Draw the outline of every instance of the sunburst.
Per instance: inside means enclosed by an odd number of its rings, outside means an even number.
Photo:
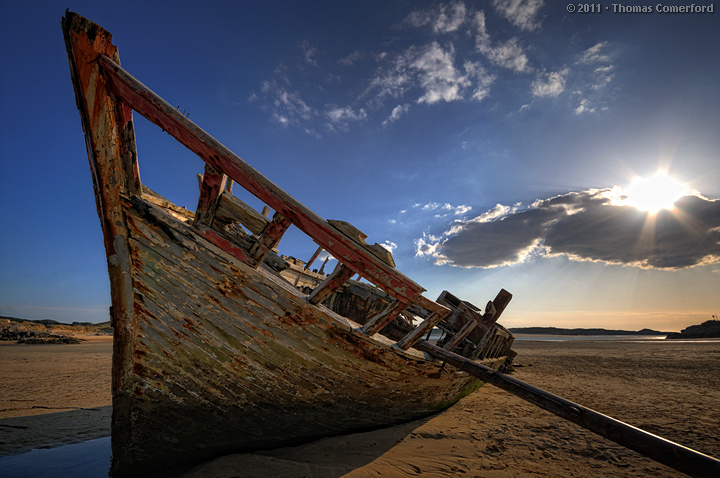
[[[653,215],[663,209],[671,210],[677,200],[686,195],[691,194],[691,189],[665,174],[659,173],[653,176],[645,178],[639,178],[632,182],[630,186],[624,189],[624,196],[622,204],[636,208]]]

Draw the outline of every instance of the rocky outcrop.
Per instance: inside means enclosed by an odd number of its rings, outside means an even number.
[[[710,320],[701,324],[688,327],[684,329],[679,333],[671,333],[665,338],[670,339],[680,339],[703,338],[720,338],[720,320]]]

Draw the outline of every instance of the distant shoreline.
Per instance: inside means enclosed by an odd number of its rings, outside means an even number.
[[[638,331],[616,330],[611,330],[599,328],[575,328],[571,329],[552,327],[521,327],[508,329],[514,334],[535,335],[588,336],[616,336],[620,335],[635,336],[659,336],[672,334],[670,332],[665,332],[648,329],[643,329]]]
[[[514,334],[519,335],[542,335],[565,336],[633,336],[637,337],[654,336],[665,336],[666,339],[679,339],[720,338],[720,320],[710,320],[701,324],[688,327],[679,332],[665,332],[648,329],[643,329],[638,331],[616,330],[611,330],[599,328],[575,328],[571,329],[552,327],[528,327],[512,328],[508,329]]]

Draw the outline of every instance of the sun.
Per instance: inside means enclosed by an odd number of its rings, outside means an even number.
[[[625,198],[622,204],[634,207],[638,209],[652,214],[656,213],[662,209],[672,209],[675,202],[680,198],[691,193],[689,188],[670,177],[664,174],[659,173],[651,177],[635,179],[629,187],[625,188]]]

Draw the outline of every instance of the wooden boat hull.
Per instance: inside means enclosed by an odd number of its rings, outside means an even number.
[[[83,125],[108,263],[112,302],[111,317],[114,329],[113,372],[112,472],[115,477],[140,475],[190,464],[229,452],[264,448],[357,430],[385,426],[431,414],[445,408],[481,385],[476,377],[447,366],[413,347],[439,323],[451,337],[446,347],[494,357],[486,363],[496,368],[506,360],[513,337],[494,324],[511,296],[503,290],[483,314],[471,304],[450,300],[447,306],[423,297],[423,288],[397,270],[389,253],[365,242],[365,235],[347,222],[324,220],[252,168],[122,69],[109,32],[80,16],[69,12],[62,23],[77,103]],[[170,203],[141,184],[132,117],[136,110],[198,154],[205,164],[197,210],[193,213]],[[299,229],[340,262],[329,276],[306,273],[297,263],[292,278],[280,274],[289,264],[272,253],[290,224]],[[228,177],[276,211],[270,220],[237,199],[226,187]],[[361,286],[347,282],[356,274],[367,281]],[[484,339],[468,342],[470,332]]]
[[[192,462],[231,451],[258,449],[361,429],[374,428],[424,416],[445,408],[481,385],[475,377],[444,368],[418,351],[393,348],[394,342],[379,335],[369,337],[357,331],[358,325],[324,307],[310,305],[303,294],[268,268],[254,269],[217,248],[161,209],[136,197],[125,199],[133,291],[133,335],[132,368],[124,390],[114,398],[113,431],[113,458],[116,475]]]

